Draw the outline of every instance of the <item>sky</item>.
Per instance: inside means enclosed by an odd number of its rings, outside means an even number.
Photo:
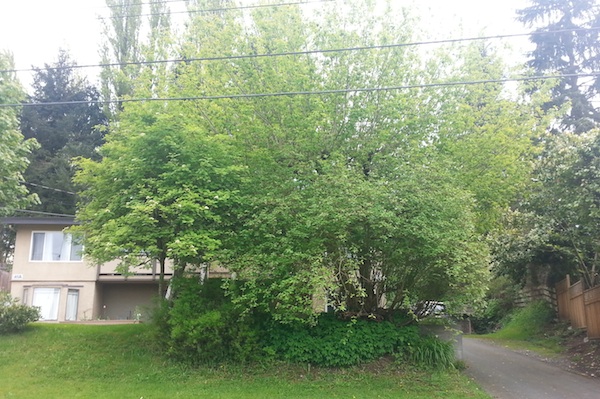
[[[17,69],[39,67],[56,60],[59,48],[67,49],[78,64],[97,64],[100,60],[99,50],[101,42],[102,17],[108,15],[104,0],[0,0],[0,50],[7,50],[13,54]],[[505,0],[501,1],[479,0],[393,0],[419,10],[424,30],[428,31],[427,38],[433,39],[454,38],[527,32],[525,28],[515,21],[515,10],[527,6],[529,0]],[[513,47],[513,56],[517,59],[525,53],[527,48],[527,40],[521,38],[508,41]],[[26,87],[31,83],[31,73],[19,73],[19,77]],[[92,81],[96,80],[97,70],[86,70]],[[269,0],[273,3],[293,2],[291,0]],[[168,2],[175,7],[182,7],[182,2]],[[251,0],[240,0],[246,4]],[[157,0],[142,0],[146,2]]]

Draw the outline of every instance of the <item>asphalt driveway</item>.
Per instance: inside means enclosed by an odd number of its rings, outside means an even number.
[[[463,338],[463,357],[467,366],[466,374],[472,378],[494,398],[503,399],[600,399],[600,380],[571,373],[536,357],[521,353],[481,340],[470,338]]]

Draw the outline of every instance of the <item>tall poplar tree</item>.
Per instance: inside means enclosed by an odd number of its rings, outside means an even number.
[[[117,102],[127,96],[133,94],[133,88],[136,78],[140,75],[141,67],[138,63],[142,60],[142,48],[140,35],[143,21],[142,11],[143,3],[138,0],[106,0],[106,6],[109,10],[109,15],[104,21],[104,34],[105,42],[101,50],[101,64],[116,64],[104,67],[101,73],[102,87],[101,91],[105,101],[117,101],[113,104],[107,103],[104,110],[107,115],[112,115],[122,109],[122,104]]]

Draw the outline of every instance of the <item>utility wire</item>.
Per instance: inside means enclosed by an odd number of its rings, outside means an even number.
[[[312,50],[274,53],[249,54],[208,57],[165,59],[167,60],[138,61],[115,63],[89,64],[54,67],[0,70],[0,73],[5,73],[34,72],[42,69],[47,70],[79,69],[86,68],[102,68],[135,65],[145,65],[160,64],[182,62],[192,62],[215,61],[273,57],[292,56],[316,54],[323,54],[339,52],[362,51],[369,50],[398,48],[414,46],[443,44],[460,42],[479,41],[498,39],[529,36],[533,33],[516,33],[512,34],[503,34],[486,36],[432,40],[390,44],[341,48]],[[536,33],[534,34],[551,34],[582,31],[599,31],[600,27],[588,28],[565,29]]]
[[[7,107],[28,107],[62,105],[89,104],[106,104],[140,102],[155,102],[203,100],[234,99],[257,98],[305,95],[321,95],[366,92],[375,92],[401,90],[419,88],[445,87],[471,85],[494,83],[501,83],[531,81],[553,79],[558,79],[572,77],[583,77],[600,76],[600,72],[593,73],[551,75],[535,76],[520,76],[507,78],[466,81],[455,81],[434,83],[378,87],[356,88],[339,89],[312,91],[299,91],[264,93],[234,94],[206,96],[169,97],[145,98],[134,98],[114,100],[72,101],[33,103],[14,103],[0,104],[0,108]]]
[[[20,184],[23,184],[36,187],[54,191],[59,192],[75,195],[77,195],[76,193],[69,191],[55,188],[46,186],[40,184],[32,183],[26,181],[11,177],[4,177],[7,179],[11,180],[16,181]]]
[[[171,3],[184,2],[187,0],[163,0],[159,1],[155,1],[143,2],[135,3],[132,5],[149,5],[160,4]],[[119,5],[107,5],[103,7],[100,8],[117,8],[121,6]]]
[[[44,189],[53,191],[58,192],[74,195],[77,193],[69,191],[55,188],[46,186],[40,184],[32,183],[24,181],[19,182],[26,185],[27,185]]]
[[[11,209],[12,211],[17,212],[34,214],[38,214],[50,216],[70,217],[75,217],[75,215],[57,213],[38,211],[29,210],[15,209]],[[5,209],[9,209],[7,208],[2,208]]]
[[[137,17],[159,16],[166,15],[182,14],[203,13],[219,12],[235,10],[254,9],[258,8],[277,7],[297,5],[302,5],[316,3],[323,3],[335,1],[336,0],[307,0],[305,1],[301,1],[270,4],[261,4],[244,6],[207,9],[202,9],[179,11],[164,13],[154,13],[134,14],[112,15],[114,16],[105,17],[99,16],[98,20],[115,19]]]

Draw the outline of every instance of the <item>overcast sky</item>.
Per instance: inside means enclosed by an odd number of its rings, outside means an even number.
[[[59,48],[67,48],[78,64],[95,64],[99,62],[99,48],[102,25],[100,18],[108,14],[103,0],[0,0],[0,50],[8,50],[13,53],[17,68],[22,69],[38,66],[55,61]],[[481,34],[489,35],[526,32],[525,28],[515,22],[515,10],[527,6],[528,0],[505,0],[501,1],[479,0],[396,0],[418,8],[423,16],[424,29],[430,29],[432,39],[474,36]],[[512,39],[509,43],[514,44],[515,52],[517,56],[525,51],[525,40]],[[30,82],[30,74],[21,73],[20,77],[26,85]],[[270,0],[275,4],[293,0]],[[97,72],[88,70],[94,80]],[[178,3],[168,3],[174,6],[182,6]],[[245,4],[251,0],[243,0]],[[142,0],[148,2],[154,0]]]

